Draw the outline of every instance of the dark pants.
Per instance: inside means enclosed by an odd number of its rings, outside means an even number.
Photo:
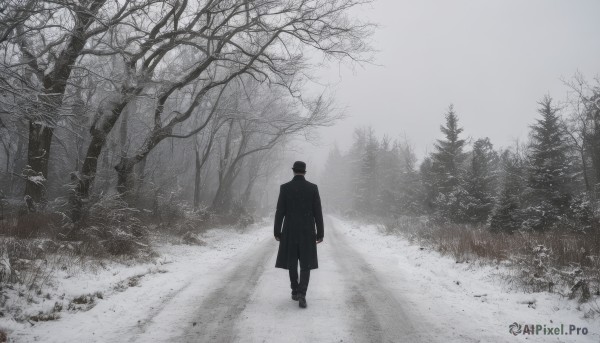
[[[300,254],[299,246],[298,249],[298,259],[294,265],[289,267],[290,285],[291,283],[292,294],[297,294],[305,296],[307,291],[310,275],[310,269],[306,268],[306,269],[300,268],[300,278],[298,281],[298,260],[302,261],[303,257]],[[301,267],[304,263],[300,263]]]
[[[310,269],[305,269],[307,270],[301,269],[300,272],[300,279],[298,282],[298,270],[296,266],[289,269],[289,273],[290,279],[291,284],[292,294],[297,294],[305,296],[306,294],[310,276]]]

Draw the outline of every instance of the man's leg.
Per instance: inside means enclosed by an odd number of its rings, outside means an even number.
[[[300,281],[298,287],[298,294],[303,295],[301,296],[306,296],[306,294],[309,282],[310,276],[310,269],[306,268],[305,270],[301,268],[300,273]]]
[[[297,294],[299,285],[298,280],[298,269],[297,262],[296,260],[296,265],[290,266],[289,265],[289,270],[290,284],[292,291],[292,296],[296,295]]]
[[[298,287],[298,295],[299,305],[302,309],[307,307],[306,296],[310,275],[310,268],[300,259],[300,281]]]

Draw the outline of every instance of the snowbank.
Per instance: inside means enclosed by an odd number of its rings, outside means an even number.
[[[125,341],[144,331],[144,325],[156,315],[167,302],[192,284],[196,287],[208,286],[213,283],[213,279],[219,277],[218,267],[236,256],[236,252],[246,250],[258,241],[259,237],[251,234],[262,228],[257,226],[241,232],[234,229],[216,229],[207,231],[201,238],[208,243],[204,246],[164,244],[155,248],[161,255],[150,263],[129,266],[115,263],[93,271],[82,272],[75,275],[69,275],[62,273],[55,275],[49,288],[43,291],[49,293],[49,299],[44,299],[37,304],[31,303],[26,311],[33,314],[39,311],[45,312],[54,307],[57,302],[63,305],[59,320],[19,323],[10,318],[0,316],[0,330],[6,331],[12,342],[118,342]],[[74,299],[83,295],[91,295],[94,303],[77,305],[78,311],[68,309],[68,305]],[[8,301],[23,301],[14,299],[14,294]],[[202,275],[203,279],[198,281],[198,275]],[[101,299],[93,295],[99,294]]]
[[[600,318],[584,318],[584,313],[578,310],[578,303],[550,293],[525,294],[507,290],[500,276],[509,271],[496,267],[466,263],[459,263],[434,251],[430,251],[411,244],[400,237],[392,235],[385,235],[374,225],[362,225],[345,221],[331,216],[331,220],[346,237],[349,242],[383,278],[387,287],[409,301],[407,305],[418,311],[415,315],[427,318],[432,325],[431,329],[439,331],[435,336],[446,336],[451,341],[511,342],[516,341],[551,342],[600,342]],[[589,334],[569,335],[526,335],[522,333],[525,324],[545,325],[547,329],[557,327],[563,324],[566,331],[570,324],[580,328],[587,328]],[[521,333],[515,336],[508,331],[513,323],[521,324]]]

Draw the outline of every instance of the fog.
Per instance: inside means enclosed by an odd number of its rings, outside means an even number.
[[[537,114],[537,101],[548,93],[561,102],[568,91],[562,80],[571,78],[577,72],[589,78],[597,77],[600,47],[598,43],[600,2],[592,1],[403,1],[381,0],[359,13],[379,25],[371,42],[377,52],[372,63],[354,64],[333,64],[319,70],[320,81],[335,93],[338,106],[345,109],[347,118],[333,127],[321,129],[318,145],[299,143],[304,148],[298,159],[305,158],[312,170],[322,171],[322,165],[330,148],[337,143],[342,150],[350,146],[354,127],[371,126],[379,134],[409,140],[420,160],[431,150],[436,138],[440,137],[439,126],[445,121],[443,116],[449,104],[454,105],[466,135],[473,138],[488,137],[496,147],[508,147],[518,140],[524,140]],[[320,86],[312,85],[318,91]]]
[[[518,334],[533,342],[546,342],[548,334],[561,341],[600,342],[600,0],[113,0],[1,0],[0,5],[0,342],[512,342]]]

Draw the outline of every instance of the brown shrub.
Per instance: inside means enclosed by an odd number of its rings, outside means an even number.
[[[44,236],[51,236],[59,230],[63,224],[63,216],[57,213],[36,212],[23,214],[16,217],[9,217],[6,224],[2,226],[2,230],[5,235],[23,238],[32,238]]]
[[[132,255],[141,250],[145,250],[149,248],[147,240],[148,233],[148,229],[141,221],[138,217],[140,211],[134,208],[129,207],[127,203],[117,196],[108,196],[102,198],[90,205],[81,221],[78,224],[78,228],[71,233],[66,239],[82,241],[81,250],[84,254],[102,256],[106,252],[112,255]]]
[[[459,263],[478,260],[487,263],[504,263],[517,268],[516,280],[510,280],[517,283],[527,291],[556,291],[560,289],[570,289],[570,297],[576,292],[580,293],[580,300],[585,301],[591,293],[600,295],[600,232],[596,230],[581,232],[565,230],[557,230],[546,232],[517,231],[511,234],[493,232],[485,228],[454,224],[437,224],[422,218],[403,217],[398,219],[384,221],[382,227],[385,232],[402,234],[411,241],[431,248],[445,255],[451,256]]]

